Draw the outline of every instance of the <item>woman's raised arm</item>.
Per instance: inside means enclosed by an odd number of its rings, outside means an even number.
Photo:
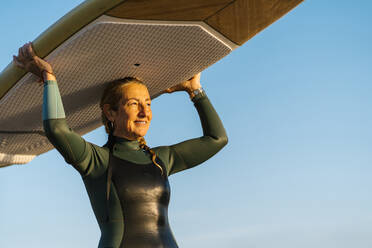
[[[43,124],[46,136],[49,140],[65,159],[67,163],[72,164],[79,172],[83,176],[88,174],[93,168],[88,168],[91,163],[89,163],[97,152],[94,153],[95,147],[91,144],[87,142],[79,135],[71,130],[66,123],[65,114],[56,79],[51,65],[47,62],[35,55],[31,43],[28,43],[19,49],[19,55],[13,57],[14,63],[19,67],[40,77],[44,84],[43,107]]]
[[[203,136],[198,138],[188,140],[175,145],[169,146],[169,164],[168,166],[169,174],[173,174],[180,171],[191,168],[202,163],[214,155],[226,145],[228,141],[227,135],[222,123],[217,113],[205,93],[202,89],[200,83],[200,73],[189,80],[166,90],[165,92],[171,93],[175,91],[184,91],[188,92],[198,112],[203,130]]]

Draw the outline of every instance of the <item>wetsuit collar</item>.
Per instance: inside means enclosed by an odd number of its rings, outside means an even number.
[[[126,149],[131,150],[140,150],[139,142],[136,140],[129,140],[125,138],[114,136],[115,140],[115,144],[120,146],[122,148],[126,150]]]

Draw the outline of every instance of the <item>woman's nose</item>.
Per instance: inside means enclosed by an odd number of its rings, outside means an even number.
[[[138,112],[139,117],[146,117],[149,111],[149,107],[148,106],[143,104],[139,104],[139,114]]]

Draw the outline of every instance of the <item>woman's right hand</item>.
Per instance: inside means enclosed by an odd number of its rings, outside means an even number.
[[[49,63],[37,56],[33,50],[31,41],[23,46],[19,49],[19,51],[18,56],[13,56],[13,60],[14,64],[20,68],[32,73],[37,76],[42,80],[50,80],[54,79],[55,81],[55,78],[52,67]]]

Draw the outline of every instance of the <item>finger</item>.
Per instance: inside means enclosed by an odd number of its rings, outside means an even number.
[[[192,79],[196,80],[200,80],[201,74],[201,72],[200,72],[195,75],[194,76]]]
[[[169,88],[167,89],[165,89],[161,91],[161,94],[168,93],[170,92],[168,92]]]
[[[191,80],[200,78],[200,74],[202,74],[200,72],[196,74],[186,81],[191,81]]]
[[[22,51],[22,47],[20,47],[18,51],[18,58],[21,59],[22,57],[22,53],[23,55]]]
[[[28,45],[28,51],[30,55],[32,58],[37,56],[35,53],[31,42],[29,42]]]
[[[160,93],[162,94],[167,93],[171,93],[171,92],[170,88],[168,88],[164,90]]]
[[[173,86],[167,89],[166,90],[167,93],[172,93],[176,91],[180,91],[181,89],[180,85],[179,84],[174,86]]]
[[[195,85],[199,85],[200,83],[200,78],[201,74],[199,73],[195,75],[194,76],[190,82],[190,84],[193,88]]]
[[[19,50],[19,55],[17,57],[17,61],[23,64],[24,66],[27,62],[27,61],[25,57],[23,55],[23,51],[22,46]]]
[[[33,57],[34,52],[33,54],[31,43],[27,43],[25,47],[24,48],[24,54],[26,58],[26,59],[31,60],[32,60],[34,56]]]
[[[20,54],[19,58],[20,56],[20,61],[24,61],[29,59],[27,55],[27,44],[26,44],[20,48]]]
[[[13,56],[13,61],[16,66],[20,68],[25,69],[25,66],[22,64],[24,63],[22,63],[18,60],[16,56]]]
[[[169,88],[168,88],[163,91],[163,93],[171,93],[175,91],[173,87]]]

